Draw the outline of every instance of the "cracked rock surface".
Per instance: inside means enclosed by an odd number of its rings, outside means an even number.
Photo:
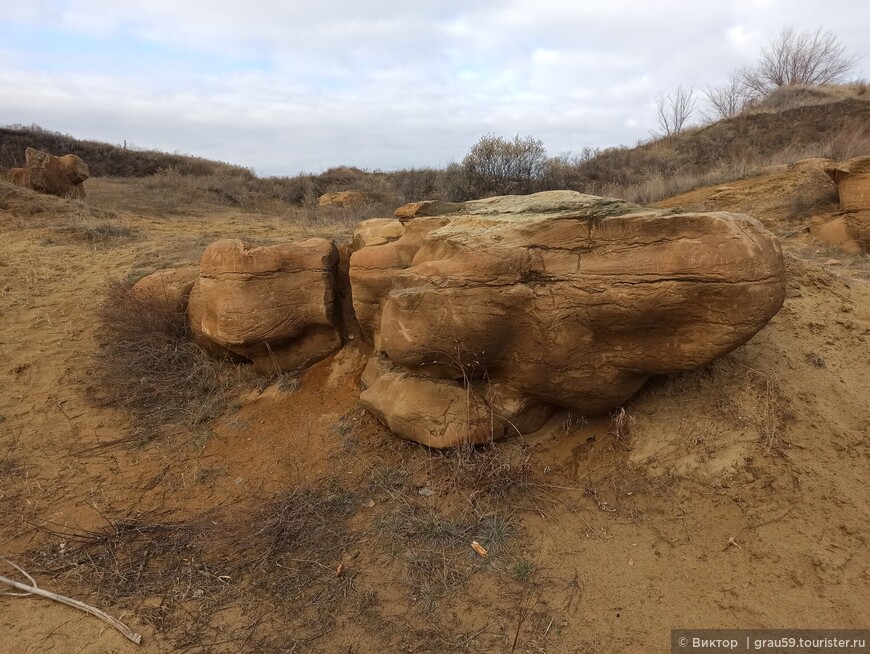
[[[349,268],[354,308],[360,327],[375,347],[374,358],[363,377],[362,403],[401,437],[438,447],[480,442],[538,429],[558,406],[583,414],[605,413],[626,401],[652,375],[686,371],[709,362],[750,340],[782,306],[785,289],[783,261],[778,239],[753,218],[733,213],[688,213],[648,208],[567,191],[555,191],[526,196],[508,196],[456,204],[422,202],[399,209],[395,220],[364,221],[358,228]]]
[[[342,335],[337,325],[336,296],[336,269],[339,257],[335,244],[325,239],[313,238],[302,241],[265,247],[254,247],[234,239],[219,240],[205,249],[200,263],[199,274],[190,296],[188,314],[192,335],[202,346],[218,354],[250,359],[261,372],[290,371],[310,364],[338,350],[342,344]]]

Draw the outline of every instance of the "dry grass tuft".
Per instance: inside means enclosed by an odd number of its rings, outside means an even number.
[[[103,406],[115,406],[131,411],[136,422],[132,434],[122,441],[142,443],[169,431],[198,426],[219,415],[230,392],[238,387],[248,376],[242,366],[220,365],[190,340],[185,314],[168,312],[154,299],[130,293],[131,285],[113,281],[108,287],[105,299],[99,310],[98,350],[93,368],[93,382],[89,388],[92,398]]]
[[[827,156],[836,161],[841,161],[864,155],[870,155],[870,133],[863,121],[852,121],[846,124],[831,137],[828,146]]]
[[[512,448],[504,446],[492,445],[488,446],[468,446],[445,452],[437,452],[436,456],[443,457],[453,486],[461,492],[467,493],[474,497],[487,497],[497,500],[503,500],[515,493],[529,489],[531,482],[531,457],[526,447]]]
[[[72,225],[59,229],[60,232],[67,235],[74,240],[84,242],[93,245],[100,245],[122,240],[128,240],[134,238],[137,234],[136,230],[126,226],[118,225],[107,223],[98,223],[89,225]]]
[[[630,442],[631,432],[635,422],[635,418],[627,414],[624,407],[620,407],[611,413],[611,432],[617,442],[622,445],[626,445]]]
[[[355,511],[359,504],[357,495],[334,482],[322,482],[282,491],[259,505],[253,513],[246,516],[229,530],[233,534],[224,545],[227,551],[232,551],[234,560],[241,565],[264,568],[285,567],[292,562],[301,562],[324,566],[336,560],[346,548],[350,537],[344,523]]]
[[[104,530],[65,532],[47,530],[57,543],[44,547],[34,555],[35,562],[60,581],[70,581],[92,587],[103,603],[137,609],[139,618],[159,630],[173,629],[182,618],[180,608],[191,601],[201,604],[215,602],[224,585],[218,574],[203,562],[197,542],[202,533],[200,525],[167,520],[158,512],[134,512],[108,522],[108,528]]]

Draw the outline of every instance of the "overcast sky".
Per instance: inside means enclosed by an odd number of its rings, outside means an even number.
[[[515,1],[475,0],[0,0],[0,124],[36,124],[77,137],[192,154],[248,166],[261,175],[288,175],[344,164],[384,170],[410,166],[442,166],[460,159],[483,133],[532,135],[543,140],[551,156],[590,147],[637,143],[655,129],[655,95],[681,84],[702,87],[720,82],[736,67],[756,61],[760,48],[789,24],[800,30],[828,29],[837,34],[849,53],[860,57],[858,75],[867,77],[870,49],[870,4],[865,0],[840,0],[836,3],[798,0],[537,0]]]

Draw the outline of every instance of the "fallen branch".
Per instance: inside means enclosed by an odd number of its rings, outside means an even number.
[[[0,584],[4,584],[25,592],[23,593],[3,593],[9,595],[23,597],[32,594],[51,599],[86,612],[102,620],[116,629],[134,643],[141,644],[142,635],[134,632],[121,622],[99,609],[74,599],[39,588],[34,578],[19,566],[5,559],[1,559],[14,567],[31,581],[31,586],[0,575]]]

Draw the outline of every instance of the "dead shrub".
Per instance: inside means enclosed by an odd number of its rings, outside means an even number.
[[[168,520],[158,511],[141,512],[135,511],[108,521],[108,528],[101,530],[81,530],[66,532],[43,529],[56,538],[33,554],[33,561],[59,581],[70,581],[90,587],[104,603],[135,609],[140,619],[163,631],[171,629],[184,619],[181,607],[193,601],[202,606],[214,603],[224,587],[219,575],[204,563],[198,543],[203,531],[203,524]],[[143,604],[143,599],[159,597],[159,604]]]
[[[852,121],[845,124],[829,139],[826,156],[837,161],[842,161],[856,157],[870,154],[870,134],[867,130],[864,122]]]
[[[433,504],[419,498],[396,496],[397,502],[375,520],[375,530],[383,534],[388,551],[393,558],[403,563],[405,579],[411,586],[413,601],[420,601],[427,610],[434,609],[439,599],[463,586],[472,573],[484,566],[492,565],[515,535],[515,528],[511,514],[496,510],[486,510],[468,503],[461,504],[458,508],[447,505]],[[487,558],[479,558],[471,547],[471,541],[476,541],[489,553]]]
[[[191,341],[185,314],[169,312],[152,298],[130,292],[131,284],[115,281],[108,285],[105,298],[99,309],[98,349],[92,371],[93,381],[89,389],[92,398],[101,405],[119,407],[132,412],[136,423],[129,437],[121,440],[144,442],[163,433],[202,424],[220,413],[228,394],[249,376],[243,368],[214,361],[200,348]]]

